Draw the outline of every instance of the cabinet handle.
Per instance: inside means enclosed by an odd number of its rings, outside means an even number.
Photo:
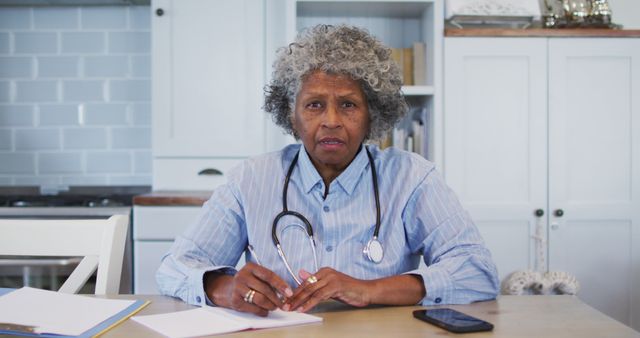
[[[223,175],[223,174],[220,170],[213,168],[207,168],[198,172],[198,175],[201,176],[208,176]]]
[[[559,224],[557,223],[551,223],[550,228],[555,231],[559,229]]]
[[[155,12],[157,16],[163,16],[165,12],[164,11],[162,8],[157,8]]]
[[[562,217],[564,215],[564,211],[561,209],[557,209],[556,211],[555,209],[554,215],[557,217]]]
[[[544,216],[544,210],[542,209],[536,209],[534,214],[535,214],[536,217],[540,217]]]

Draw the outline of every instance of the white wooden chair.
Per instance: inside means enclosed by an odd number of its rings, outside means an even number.
[[[117,294],[119,290],[125,243],[129,219],[127,215],[114,215],[107,219],[85,219],[57,220],[47,219],[0,219],[0,255],[13,256],[49,256],[84,257],[58,291],[65,293],[77,293],[97,269],[95,293],[100,295],[111,294]]]

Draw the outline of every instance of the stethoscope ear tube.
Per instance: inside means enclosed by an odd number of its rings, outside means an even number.
[[[299,286],[302,282],[293,271],[289,264],[285,254],[276,236],[274,241],[278,241],[276,245],[277,250],[279,255],[284,263],[286,268],[290,274],[294,279]],[[314,266],[313,274],[319,270],[316,250],[316,246],[315,241],[312,235],[308,237],[312,250]]]
[[[277,250],[279,255],[284,263],[286,268],[290,274],[294,279],[299,286],[303,283],[301,281],[292,270],[284,253],[282,249],[280,244],[277,244]],[[315,251],[314,254],[315,256]]]

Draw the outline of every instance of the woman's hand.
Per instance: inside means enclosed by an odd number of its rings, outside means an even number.
[[[397,275],[374,280],[359,280],[330,268],[324,267],[313,275],[301,269],[299,276],[305,282],[297,288],[294,293],[282,308],[304,312],[310,310],[322,301],[332,299],[340,301],[353,306],[363,307],[371,304],[390,305],[415,305],[427,295],[424,284],[420,275],[407,274]],[[287,308],[283,307],[290,304]]]
[[[334,299],[353,306],[363,307],[371,303],[371,294],[374,281],[359,280],[337,271],[331,268],[323,267],[317,273],[313,275],[303,269],[298,273],[303,283],[295,291],[293,295],[288,301],[291,311],[296,310],[302,312],[306,312],[322,301],[330,299]]]
[[[210,272],[206,274],[204,280],[206,292],[212,302],[217,305],[243,312],[249,312],[261,316],[267,316],[268,312],[280,308],[288,311],[289,305],[284,303],[293,293],[288,284],[272,271],[254,263],[249,262],[234,276],[227,275],[215,272]],[[284,297],[281,301],[280,295]]]

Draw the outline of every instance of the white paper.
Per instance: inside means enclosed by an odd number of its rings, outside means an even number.
[[[43,290],[28,287],[25,287],[0,296],[0,323],[9,323],[22,325],[35,326],[37,333],[50,333],[64,335],[79,335],[127,308],[135,302],[134,300],[125,300],[103,299]]]
[[[201,308],[196,309],[155,315],[137,316],[132,317],[132,320],[136,321],[164,335],[172,338],[193,337],[233,332],[243,330],[249,328],[246,323],[237,322],[225,319],[221,320]]]
[[[248,329],[261,329],[297,325],[322,321],[322,318],[302,313],[282,311],[278,310],[270,312],[267,317],[261,317],[248,313],[243,313],[228,309],[207,306],[190,310],[153,315],[139,316],[132,317],[132,319],[166,336],[173,338],[183,338],[228,333]]]
[[[201,309],[220,316],[224,316],[238,322],[244,322],[248,324],[249,328],[258,329],[279,327],[297,325],[318,322],[322,321],[323,318],[303,313],[299,313],[294,311],[290,312],[284,311],[278,309],[269,313],[267,317],[260,317],[250,313],[240,312],[224,308],[207,306]]]

